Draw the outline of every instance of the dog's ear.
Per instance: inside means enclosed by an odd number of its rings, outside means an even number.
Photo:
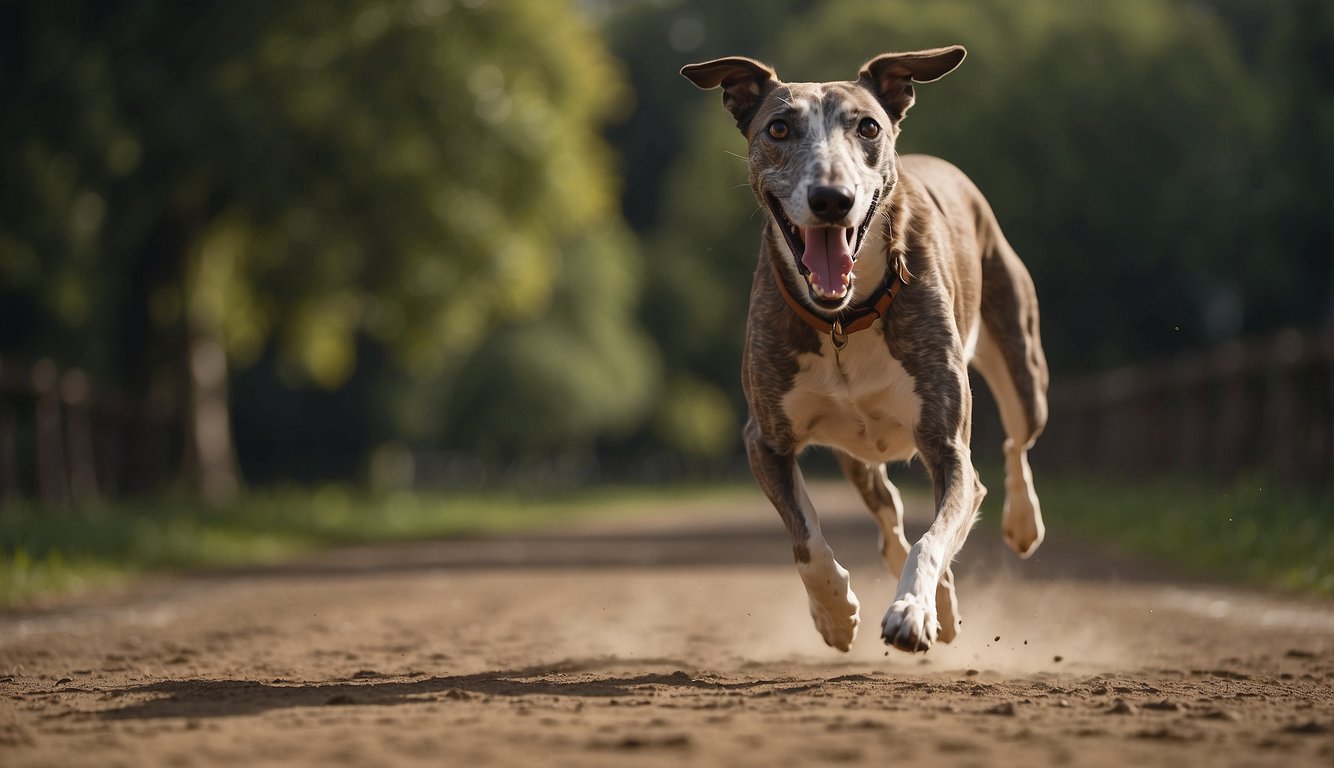
[[[901,119],[915,101],[913,82],[925,83],[937,80],[954,70],[965,59],[966,51],[963,46],[956,45],[948,47],[909,52],[884,54],[866,63],[860,71],[860,79],[878,96],[888,112],[896,120]]]
[[[680,73],[701,89],[710,89],[721,86],[723,90],[723,105],[734,117],[743,134],[747,133],[750,121],[762,100],[777,83],[777,76],[772,68],[756,60],[744,57],[728,57],[684,66]]]

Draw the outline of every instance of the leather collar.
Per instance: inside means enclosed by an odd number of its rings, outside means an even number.
[[[776,284],[780,294],[793,312],[807,325],[822,334],[828,334],[836,349],[841,351],[846,345],[848,335],[868,328],[877,320],[885,317],[898,293],[912,278],[905,265],[902,256],[896,258],[892,269],[887,270],[890,277],[880,288],[874,300],[862,306],[841,311],[835,319],[831,322],[814,313],[794,297],[789,290],[777,265],[771,257],[770,262]]]

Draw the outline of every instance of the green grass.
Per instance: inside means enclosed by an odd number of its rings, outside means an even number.
[[[1047,524],[1112,545],[1123,551],[1168,561],[1182,568],[1227,579],[1295,591],[1334,596],[1334,493],[1293,490],[1252,477],[1225,483],[1207,483],[1194,480],[1116,481],[1086,476],[1038,476],[1037,486]],[[1000,493],[991,495],[987,517],[999,520]]]
[[[676,489],[600,488],[536,498],[515,493],[424,495],[402,493],[376,499],[335,486],[316,490],[282,490],[253,493],[224,508],[212,508],[192,500],[154,500],[55,509],[20,503],[0,508],[0,606],[21,606],[49,594],[77,592],[89,587],[114,584],[147,573],[274,562],[300,554],[341,545],[472,535],[538,528],[594,518],[627,517],[657,510],[689,508],[692,502],[754,495],[749,485]]]
[[[337,487],[256,492],[220,510],[191,501],[158,500],[109,504],[84,508],[50,509],[21,504],[0,508],[0,606],[21,606],[51,595],[123,582],[144,574],[272,562],[339,545],[472,535],[558,526],[582,519],[627,517],[655,512],[687,513],[733,502],[755,503],[758,492],[749,482],[720,487],[652,488],[599,488],[539,498],[515,493],[436,495],[397,494],[376,499]],[[1122,551],[1168,561],[1179,567],[1224,578],[1308,593],[1334,595],[1334,494],[1310,495],[1247,478],[1223,485],[1184,480],[1130,481],[1039,474],[1038,489],[1049,524],[1065,532],[1109,543]],[[999,521],[1001,497],[998,472],[984,472],[992,487],[984,519]]]

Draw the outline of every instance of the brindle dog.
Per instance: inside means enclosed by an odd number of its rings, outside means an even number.
[[[970,457],[972,401],[966,366],[979,370],[999,404],[1005,432],[1006,499],[1002,525],[1004,539],[1021,558],[1033,554],[1045,534],[1026,454],[1046,423],[1048,373],[1040,341],[1037,297],[1029,274],[1003,235],[988,202],[960,170],[932,156],[898,156],[894,146],[904,116],[914,102],[914,84],[938,80],[960,64],[967,52],[957,47],[881,55],[867,63],[853,82],[783,83],[769,66],[750,58],[732,57],[686,66],[680,72],[702,89],[723,88],[723,101],[749,142],[749,181],[768,216],[751,291],[742,375],[750,413],[744,437],[753,474],[785,522],[816,626],[829,646],[847,651],[859,624],[859,606],[848,577],[823,537],[795,457],[809,444],[829,445],[881,527],[881,553],[900,584],[881,626],[884,642],[911,653],[954,638],[960,619],[950,564],[970,531],[985,493]],[[936,516],[928,531],[910,548],[904,534],[900,495],[887,478],[884,463],[921,457],[933,481]]]

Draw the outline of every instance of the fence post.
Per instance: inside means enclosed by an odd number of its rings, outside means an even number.
[[[1176,440],[1172,447],[1175,452],[1174,461],[1174,470],[1188,474],[1201,474],[1208,470],[1208,462],[1205,458],[1209,444],[1211,392],[1207,386],[1207,373],[1205,361],[1196,355],[1180,357],[1171,367],[1172,385],[1175,401],[1179,410],[1179,429]]]
[[[1298,382],[1304,349],[1304,340],[1301,334],[1292,328],[1279,333],[1271,345],[1264,375],[1265,387],[1262,409],[1264,425],[1262,462],[1277,480],[1287,483],[1300,479],[1300,444],[1306,432],[1301,417],[1301,400]]]
[[[1216,477],[1231,478],[1244,467],[1245,444],[1248,438],[1251,406],[1247,392],[1248,364],[1246,347],[1240,341],[1232,341],[1221,348],[1214,358],[1214,375],[1220,379],[1221,388],[1219,421],[1215,436],[1213,471]]]
[[[1059,397],[1053,395],[1051,419],[1044,438],[1050,466],[1134,475],[1174,472],[1229,479],[1244,471],[1257,470],[1286,483],[1321,488],[1334,486],[1334,330],[1313,334],[1291,328],[1266,338],[1232,340],[1208,352],[1184,353],[1171,362],[1118,369],[1061,383]]]
[[[43,504],[56,505],[65,503],[67,488],[61,422],[61,406],[58,388],[58,373],[55,363],[49,359],[43,359],[33,367],[32,382],[37,398],[35,414],[39,496]]]
[[[0,399],[0,506],[15,501],[18,496],[18,482],[16,436],[16,420],[13,409],[2,399]]]
[[[98,489],[90,414],[90,385],[87,375],[81,370],[76,368],[66,372],[61,379],[61,395],[66,407],[65,421],[67,446],[69,490],[72,500],[77,503],[97,501]]]

